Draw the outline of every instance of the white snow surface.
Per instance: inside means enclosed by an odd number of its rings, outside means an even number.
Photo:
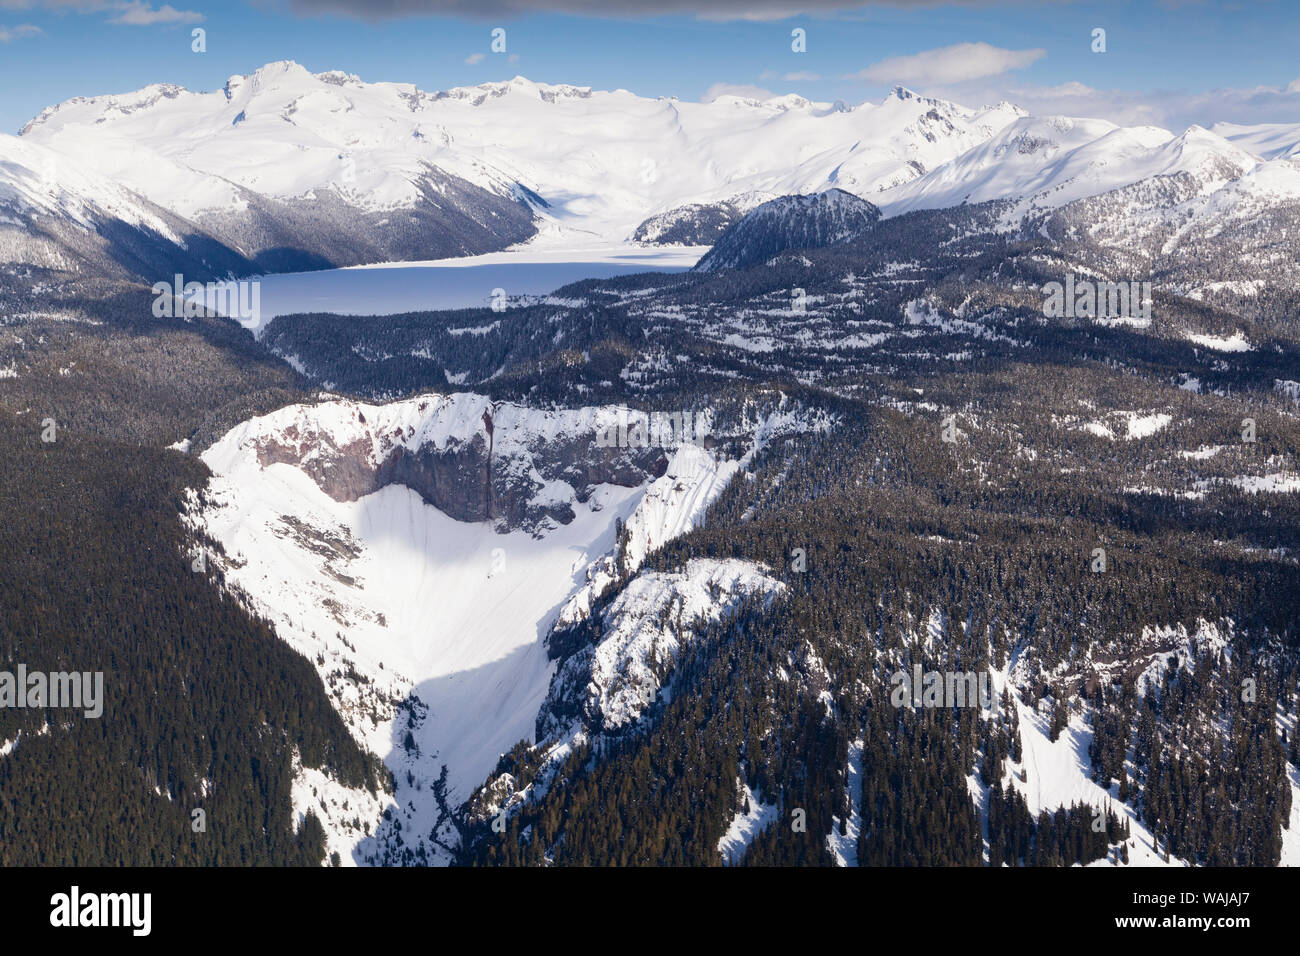
[[[326,835],[326,855],[322,865],[330,865],[331,854],[338,853],[340,866],[357,866],[357,861],[352,852],[353,846],[364,837],[366,822],[373,828],[388,804],[386,794],[373,794],[363,788],[348,788],[320,769],[303,767],[296,750],[293,755],[291,793],[292,819],[295,832],[299,829],[307,812],[312,810],[321,822]]]
[[[1036,210],[1051,209],[1079,199],[1099,195],[1155,176],[1190,173],[1209,193],[1258,165],[1260,159],[1210,131],[1194,125],[1179,137],[1159,127],[1122,128],[1103,120],[1047,116],[1018,118],[986,142],[932,172],[882,194],[879,203],[888,216],[916,209],[936,208],[1001,199],[1019,200],[1012,220]]]
[[[86,228],[105,218],[114,218],[136,226],[150,228],[179,244],[181,239],[174,235],[162,220],[144,207],[139,198],[110,178],[92,172],[82,163],[33,141],[0,133],[0,206],[8,205],[70,219]]]
[[[1109,412],[1103,419],[1083,422],[1075,426],[1094,435],[1112,441],[1121,437],[1125,440],[1136,440],[1148,437],[1168,427],[1173,417],[1167,413],[1145,413],[1134,411]],[[1078,419],[1067,419],[1066,423],[1072,424]]]
[[[1131,440],[1147,437],[1158,432],[1169,425],[1172,419],[1168,413],[1155,413],[1143,415],[1130,411],[1127,415],[1127,426],[1126,437]]]
[[[846,787],[850,798],[851,812],[845,823],[845,833],[840,833],[840,816],[833,816],[832,832],[827,837],[827,847],[837,866],[854,867],[858,865],[858,851],[857,844],[862,825],[861,813],[863,780],[862,775],[862,764],[864,748],[864,740],[860,738],[849,744],[846,772]]]
[[[637,720],[645,708],[651,692],[657,693],[665,674],[673,668],[687,638],[700,628],[730,615],[743,598],[756,595],[766,598],[783,593],[786,585],[766,575],[760,567],[747,561],[692,559],[682,571],[645,573],[635,576],[603,614],[601,639],[595,649],[588,695],[594,697],[606,730],[616,730]]]
[[[1231,483],[1248,493],[1287,493],[1300,492],[1300,474],[1283,472],[1254,476],[1242,476],[1232,479]]]
[[[723,835],[719,840],[717,848],[722,857],[724,865],[733,865],[739,862],[755,837],[765,828],[775,822],[779,814],[779,806],[775,804],[763,804],[761,798],[761,794],[755,792],[742,780],[738,779],[737,783],[744,800],[748,801],[749,813],[737,811]]]
[[[1262,124],[1250,126],[1221,122],[1215,124],[1211,131],[1229,141],[1265,159],[1300,158],[1300,124]]]
[[[1242,331],[1238,330],[1230,336],[1218,336],[1185,332],[1186,338],[1196,344],[1212,350],[1224,352],[1240,352],[1251,351],[1254,347],[1249,342]]]
[[[1036,817],[1042,811],[1053,812],[1060,807],[1080,802],[1101,810],[1109,809],[1122,818],[1127,817],[1130,823],[1129,866],[1186,866],[1185,862],[1173,856],[1167,863],[1154,847],[1154,838],[1132,808],[1118,800],[1118,783],[1105,789],[1091,779],[1091,761],[1088,752],[1093,732],[1085,718],[1075,713],[1054,743],[1050,738],[1050,717],[1023,703],[1015,685],[1011,689],[1022,745],[1022,760],[1018,763],[1007,757],[1002,784],[1009,782],[1025,799],[1030,813]],[[992,672],[995,698],[1000,696],[1008,681],[1008,670]],[[1113,852],[1105,859],[1094,861],[1089,866],[1115,865]]]

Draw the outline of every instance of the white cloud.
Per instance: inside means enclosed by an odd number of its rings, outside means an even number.
[[[475,65],[481,62],[485,58],[485,54],[481,52],[476,52],[465,58],[464,62],[468,65]]]
[[[0,0],[0,8],[15,9],[39,8],[61,13],[69,12],[82,14],[115,13],[108,21],[117,24],[143,26],[160,24],[201,22],[205,19],[204,15],[195,11],[178,10],[167,3],[156,9],[147,0]]]
[[[8,43],[13,40],[28,36],[33,36],[42,34],[43,32],[40,28],[29,24],[21,24],[11,28],[4,26],[0,26],[0,43]]]
[[[706,90],[701,98],[701,102],[707,103],[721,96],[727,95],[762,100],[772,99],[775,95],[771,91],[754,85],[719,82],[712,85]]]
[[[1155,125],[1180,133],[1193,124],[1209,128],[1219,122],[1243,124],[1274,123],[1300,123],[1300,81],[1282,87],[1223,88],[1211,91],[1103,89],[1072,81],[1057,85],[972,83],[928,88],[921,92],[973,107],[1008,100],[1036,115],[1062,114],[1077,117],[1100,118],[1125,126]]]
[[[69,10],[76,12],[92,12],[105,9],[108,5],[108,0],[0,0],[0,8],[11,9],[31,9],[37,7],[58,11]]]
[[[115,17],[111,18],[109,22],[122,25],[145,26],[160,24],[201,22],[205,19],[203,15],[194,11],[178,10],[167,4],[156,9],[142,0],[132,0],[132,2],[121,4],[115,4],[114,8],[122,11]]]
[[[1012,50],[996,47],[984,42],[967,42],[921,52],[916,54],[887,58],[869,66],[849,77],[886,85],[899,84],[918,87],[930,85],[963,83],[1025,68],[1046,55],[1045,49]]]
[[[903,3],[922,6],[948,5],[954,0],[289,0],[290,9],[301,15],[342,14],[369,20],[382,20],[407,16],[442,15],[482,20],[550,13],[609,18],[687,15],[703,20],[725,21],[738,20],[762,22],[789,18],[796,15],[833,16],[871,6],[895,7]],[[956,0],[959,4],[978,7],[990,0]]]
[[[783,75],[784,82],[815,82],[821,80],[820,74],[809,72],[794,72]]]

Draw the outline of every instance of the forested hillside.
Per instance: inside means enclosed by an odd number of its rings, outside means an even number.
[[[65,708],[0,708],[0,861],[5,865],[313,865],[325,858],[318,820],[294,821],[290,793],[294,753],[308,766],[321,766],[355,786],[384,787],[388,772],[358,748],[335,713],[313,668],[221,587],[181,519],[183,505],[208,479],[201,462],[160,446],[197,430],[224,406],[257,401],[259,391],[291,388],[292,375],[258,354],[243,331],[210,319],[204,329],[95,324],[114,314],[102,304],[80,324],[49,316],[9,317],[0,329],[0,362],[15,370],[0,386],[0,613],[0,654],[8,670],[103,672],[103,714],[95,719]],[[201,831],[192,813],[200,808],[206,815]]]

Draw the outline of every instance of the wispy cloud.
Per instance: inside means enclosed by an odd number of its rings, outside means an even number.
[[[1180,132],[1192,125],[1210,127],[1219,122],[1246,124],[1259,123],[1300,122],[1300,82],[1300,78],[1283,87],[1261,86],[1246,88],[1223,88],[1195,93],[1181,90],[1134,91],[1118,89],[1095,89],[1080,83],[1069,83],[1054,87],[1028,87],[1009,90],[1010,97],[1035,112],[1058,112],[1101,117],[1123,125],[1156,125]]]
[[[9,27],[0,25],[0,43],[8,43],[13,40],[25,37],[39,35],[44,32],[38,27],[30,24],[20,24],[13,27]]]
[[[464,63],[468,65],[475,65],[479,63],[485,58],[485,54],[481,52],[476,52],[465,58]]]
[[[707,89],[701,97],[701,101],[707,103],[725,95],[762,100],[772,99],[776,94],[771,91],[755,85],[720,82],[714,84]]]
[[[122,11],[116,16],[109,19],[111,23],[123,25],[148,26],[157,24],[190,23],[202,22],[205,18],[203,14],[193,11],[178,10],[166,4],[156,9],[141,0],[114,7]]]
[[[902,84],[910,86],[963,83],[1025,68],[1046,55],[1046,50],[1040,48],[1020,50],[1005,49],[982,42],[967,42],[929,50],[910,55],[891,57],[877,62],[847,77],[882,84]]]
[[[1179,133],[1195,124],[1208,128],[1219,122],[1243,124],[1270,123],[1300,123],[1300,77],[1283,86],[1262,86],[1217,89],[1200,92],[1173,89],[1159,90],[1111,89],[1098,88],[1076,81],[1050,85],[988,81],[921,88],[921,92],[972,107],[1008,100],[1035,115],[1058,115],[1104,119],[1122,126],[1154,125]]]
[[[149,26],[160,24],[191,23],[203,22],[205,16],[197,11],[179,10],[168,4],[156,8],[144,0],[0,0],[0,9],[42,9],[60,13],[76,13],[83,14],[110,13],[109,22],[122,25]]]
[[[954,0],[290,0],[291,9],[302,15],[338,14],[370,20],[382,20],[408,16],[436,15],[478,19],[503,18],[536,14],[555,13],[607,18],[687,15],[706,20],[735,20],[770,21],[800,15],[827,15],[874,6],[894,7],[951,5]],[[992,5],[992,0],[955,0],[960,6]]]

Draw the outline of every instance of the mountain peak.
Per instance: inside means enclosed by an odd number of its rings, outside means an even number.
[[[937,110],[947,118],[974,115],[976,111],[973,111],[947,100],[925,96],[909,88],[898,85],[879,103],[879,107],[889,107],[896,104],[907,104],[907,109]]]
[[[981,112],[985,113],[1008,112],[1018,117],[1026,117],[1030,115],[1028,111],[1007,100],[1001,100],[993,105],[987,105],[982,108]]]
[[[282,60],[267,63],[248,74],[235,74],[227,81],[228,85],[232,81],[240,80],[264,83],[280,77],[292,75],[314,77],[305,67],[293,60]]]
[[[923,99],[920,95],[914,91],[901,85],[896,85],[885,98],[884,102],[888,102],[892,100],[905,101],[915,99]]]
[[[880,217],[880,210],[873,204],[839,188],[831,188],[820,192],[781,196],[759,206],[728,228],[695,267],[699,271],[746,267],[765,261],[786,251],[824,247],[856,238],[872,227]]]
[[[276,86],[278,82],[286,78],[326,79],[329,74],[322,74],[318,77],[296,62],[291,60],[269,62],[249,74],[236,74],[229,77],[223,88],[227,100],[232,100],[239,91],[246,89],[254,93]]]

